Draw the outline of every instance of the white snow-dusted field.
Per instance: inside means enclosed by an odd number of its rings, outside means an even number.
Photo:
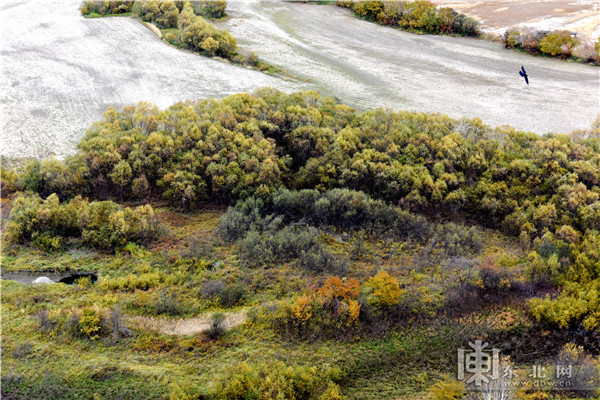
[[[172,48],[133,18],[84,19],[79,14],[79,1],[48,2],[32,1],[26,3],[5,1],[1,3],[2,44],[1,104],[2,128],[2,154],[10,157],[64,155],[74,151],[76,143],[90,123],[98,119],[109,105],[120,106],[148,100],[162,107],[187,98],[222,97],[232,93],[250,91],[262,86],[273,86],[285,91],[315,89],[360,109],[382,106],[397,109],[440,112],[455,117],[479,117],[490,126],[509,124],[517,128],[538,133],[571,131],[578,128],[589,128],[600,109],[600,68],[530,56],[503,49],[501,45],[474,39],[415,35],[363,21],[340,7],[290,3],[272,0],[228,1],[229,18],[220,24],[236,36],[241,47],[301,78],[294,83]],[[517,73],[523,64],[530,75],[531,85],[527,86]]]
[[[411,110],[440,112],[455,117],[478,117],[491,126],[507,124],[541,134],[548,132],[569,132],[578,128],[589,128],[600,110],[600,69],[592,66],[527,55],[506,49],[500,44],[477,39],[411,34],[358,19],[349,10],[338,7],[273,1],[248,0],[228,2],[229,14],[234,17],[222,24],[237,37],[242,47],[255,50],[260,57],[276,65],[285,65],[288,70],[299,76],[309,78],[315,87],[352,105],[363,108],[377,106]],[[530,86],[526,85],[518,73],[523,64],[530,76]]]
[[[56,155],[61,156],[72,152],[87,126],[99,119],[108,106],[113,105],[118,108],[141,101],[148,101],[164,107],[188,98],[220,97],[237,92],[250,91],[263,86],[275,86],[287,91],[303,89],[300,85],[291,84],[264,74],[172,48],[161,40],[146,27],[133,18],[84,19],[79,13],[80,1],[43,2],[39,1],[21,2],[2,1],[1,7],[2,45],[1,103],[2,125],[2,155],[13,157]]]

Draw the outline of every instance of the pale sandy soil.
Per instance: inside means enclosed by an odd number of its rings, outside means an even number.
[[[599,111],[600,68],[530,56],[506,50],[499,44],[474,39],[415,35],[359,20],[348,10],[337,7],[287,3],[273,0],[230,1],[228,7],[230,18],[220,23],[237,37],[240,47],[246,51],[254,50],[265,61],[280,66],[300,79],[287,81],[172,48],[163,42],[145,26],[131,18],[84,19],[78,14],[79,1],[47,2],[37,1],[25,2],[3,1],[0,6],[2,70],[0,78],[1,136],[1,154],[12,157],[71,154],[84,131],[109,105],[120,106],[148,100],[162,107],[187,98],[221,97],[232,93],[251,91],[260,86],[273,86],[285,91],[315,89],[359,109],[378,107],[444,113],[454,117],[479,117],[491,126],[506,124],[541,134],[547,132],[569,132],[578,128],[589,128]],[[524,64],[530,76],[531,85],[527,87],[517,73]]]
[[[433,2],[440,5],[448,6],[477,19],[483,24],[485,30],[502,34],[508,27],[519,28],[530,28],[542,30],[552,30],[563,29],[578,33],[577,37],[586,42],[598,40],[600,33],[600,3],[592,0],[574,0],[570,1],[548,0],[541,1],[537,0],[493,0],[489,1],[467,0],[434,0]]]
[[[128,325],[146,330],[168,335],[192,335],[208,331],[211,327],[213,319],[213,315],[207,315],[194,318],[169,319],[165,318],[156,318],[137,316],[127,317]],[[222,326],[224,330],[229,330],[241,325],[246,321],[247,317],[245,312],[239,312],[235,313],[224,313],[225,317]]]

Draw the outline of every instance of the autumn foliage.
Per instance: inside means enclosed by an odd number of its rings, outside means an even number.
[[[337,1],[338,6],[349,8],[355,13],[363,18],[377,22],[383,25],[390,25],[412,31],[423,32],[431,34],[452,34],[464,36],[479,36],[479,25],[476,20],[459,13],[450,8],[442,8],[438,10],[432,2],[421,0],[415,1]]]
[[[225,17],[226,1],[139,1],[85,1],[81,8],[82,15],[98,15],[102,16],[115,15],[131,12],[143,21],[154,24],[160,29],[172,30],[166,33],[165,38],[169,43],[184,46],[191,50],[209,55],[232,59],[237,52],[237,40],[226,30],[216,28],[213,24],[208,23],[203,17],[212,18],[220,18]],[[173,31],[177,32],[176,36]]]
[[[164,110],[147,103],[107,110],[104,119],[93,124],[79,145],[79,153],[62,161],[54,159],[35,161],[2,173],[3,188],[40,193],[36,204],[56,192],[63,202],[79,194],[90,197],[123,200],[161,198],[186,211],[209,202],[237,204],[224,214],[219,231],[226,240],[239,242],[242,265],[254,268],[291,262],[308,273],[344,275],[348,264],[328,250],[309,226],[353,231],[361,228],[370,234],[421,241],[430,240],[454,256],[481,248],[476,229],[451,223],[434,225],[428,219],[440,217],[458,222],[467,221],[500,231],[517,239],[525,251],[537,253],[526,273],[534,282],[566,287],[569,282],[592,288],[599,278],[596,255],[600,222],[600,148],[596,129],[571,135],[550,134],[541,136],[504,127],[492,129],[478,120],[455,120],[443,115],[392,111],[379,109],[359,113],[315,92],[284,93],[264,87],[253,94],[238,94],[219,100],[211,99],[178,103]],[[122,235],[109,235],[98,219],[89,218],[85,223],[95,227],[81,237],[95,247],[120,246],[140,235],[118,228]],[[62,246],[55,236],[30,233],[13,235],[23,242],[35,241],[40,246],[54,248]],[[567,323],[594,326],[587,317],[597,315],[597,303],[586,300],[586,312],[573,312]],[[547,321],[559,321],[550,310],[557,298],[536,305],[536,316]],[[125,228],[124,221],[135,216],[128,210],[115,210],[108,224]],[[565,291],[563,296],[575,296],[575,292]],[[22,219],[34,218],[33,212]],[[389,303],[385,295],[382,304]]]
[[[337,276],[331,276],[326,279],[319,288],[299,297],[292,303],[283,302],[278,305],[276,312],[266,316],[268,322],[276,331],[299,338],[312,340],[320,338],[350,338],[354,335],[370,333],[375,327],[383,325],[390,326],[402,322],[389,317],[388,312],[394,314],[401,305],[401,297],[403,293],[396,278],[385,271],[381,271],[361,284],[355,278],[343,279]]]
[[[547,56],[558,57],[565,59],[575,59],[585,63],[589,63],[597,65],[600,63],[600,55],[598,51],[600,41],[597,40],[592,43],[581,42],[572,32],[564,30],[550,31],[539,31],[528,29],[509,29],[504,34],[502,39],[506,48],[512,48],[524,51],[530,54],[542,54]]]

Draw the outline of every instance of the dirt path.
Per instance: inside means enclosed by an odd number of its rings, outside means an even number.
[[[153,331],[163,334],[170,335],[192,335],[208,331],[211,327],[213,319],[213,314],[195,318],[178,319],[155,318],[138,316],[132,316],[127,318],[128,325],[146,330]],[[241,325],[246,321],[247,317],[246,312],[239,312],[235,313],[225,313],[225,319],[222,326],[225,330],[229,330]]]

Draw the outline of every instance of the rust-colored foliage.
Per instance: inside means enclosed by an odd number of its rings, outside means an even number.
[[[356,279],[352,278],[345,282],[343,282],[340,278],[336,276],[332,276],[327,279],[324,284],[317,292],[317,293],[325,298],[331,299],[335,298],[342,299],[354,299],[358,296],[360,289],[360,284]]]

